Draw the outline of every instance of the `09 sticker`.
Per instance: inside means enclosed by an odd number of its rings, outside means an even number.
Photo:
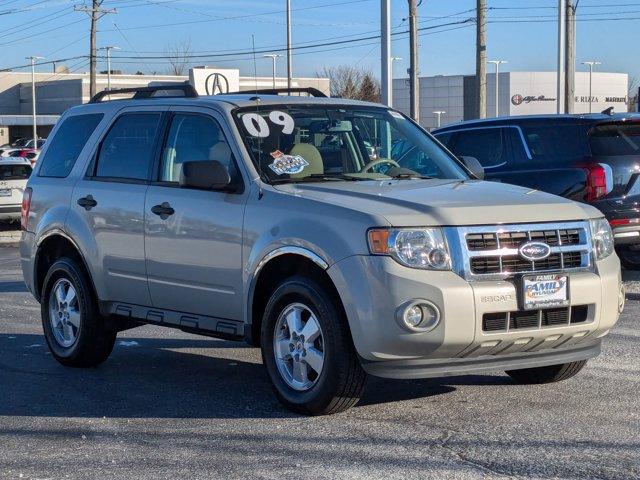
[[[265,138],[269,136],[271,132],[269,125],[263,116],[257,113],[247,113],[242,116],[243,125],[250,136],[261,138]],[[293,133],[295,123],[293,119],[288,113],[278,110],[274,110],[269,113],[267,117],[272,124],[282,126],[282,133],[287,134]]]

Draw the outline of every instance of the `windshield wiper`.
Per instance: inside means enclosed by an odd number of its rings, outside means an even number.
[[[342,174],[336,174],[332,175],[326,174],[312,174],[307,176],[298,178],[274,179],[270,181],[273,184],[296,183],[307,183],[329,181],[358,181],[358,178]]]
[[[392,176],[389,177],[392,179],[402,180],[411,179],[434,179],[437,177],[428,176],[424,176],[417,173],[402,173]]]

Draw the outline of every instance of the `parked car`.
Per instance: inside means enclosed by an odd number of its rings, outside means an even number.
[[[624,265],[629,268],[640,269],[640,116],[632,114],[557,115],[519,116],[465,122],[437,129],[432,133],[456,155],[470,155],[478,159],[483,165],[487,179],[541,190],[593,205],[605,214],[613,230],[616,247]]]
[[[41,150],[38,150],[29,148],[20,149],[11,151],[8,157],[13,158],[23,158],[28,160],[32,166],[35,164],[39,155]]]
[[[32,171],[32,168],[29,162],[23,159],[0,159],[0,221],[9,221],[20,220],[21,207],[23,195],[26,188],[27,181]]]
[[[155,324],[209,336],[245,341],[262,348],[262,359],[276,396],[285,406],[308,415],[344,411],[359,400],[367,374],[403,379],[504,370],[518,383],[545,383],[568,379],[600,352],[602,338],[616,323],[625,299],[610,226],[595,207],[517,186],[480,181],[483,171],[475,159],[457,159],[410,119],[381,105],[341,99],[278,96],[279,90],[200,97],[187,85],[108,92],[112,95],[136,92],[132,99],[107,101],[103,93],[65,113],[54,129],[24,193],[20,252],[25,283],[41,305],[43,329],[52,356],[65,366],[88,367],[107,360],[119,331],[145,324]],[[392,147],[401,141],[419,153],[419,164],[430,176],[399,166]]]
[[[46,139],[38,139],[36,148],[34,147],[34,143],[33,139],[21,139],[8,146],[0,147],[0,157],[5,157],[12,156],[12,152],[13,153],[17,151],[28,150],[38,150],[42,148],[46,142]]]

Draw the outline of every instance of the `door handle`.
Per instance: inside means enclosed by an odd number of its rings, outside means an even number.
[[[175,213],[175,211],[168,202],[163,202],[162,204],[153,206],[151,209],[152,213],[159,216],[164,220]]]
[[[85,197],[80,198],[76,201],[78,205],[84,208],[88,211],[92,209],[93,207],[97,206],[97,201],[91,196],[93,195],[88,195]]]

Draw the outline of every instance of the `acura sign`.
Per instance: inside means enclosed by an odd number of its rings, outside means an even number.
[[[235,92],[240,90],[240,78],[238,69],[221,69],[204,67],[190,68],[189,75],[189,81],[200,95],[215,95],[223,93]]]

